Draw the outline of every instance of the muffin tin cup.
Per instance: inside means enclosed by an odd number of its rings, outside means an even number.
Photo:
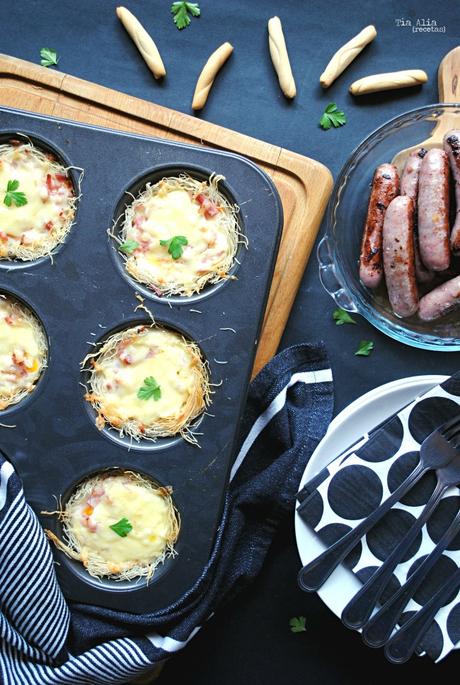
[[[95,407],[83,397],[87,391],[91,391],[89,363],[82,370],[82,399],[91,423],[97,431],[108,439],[130,450],[164,450],[183,441],[182,435],[175,435],[160,437],[153,439],[141,438],[137,440],[130,436],[120,434],[119,430],[107,424],[103,429],[99,430],[96,425],[96,420],[98,413]],[[152,326],[152,320],[140,319],[128,325],[124,324],[116,327],[105,334],[96,342],[97,347],[89,346],[87,354],[91,354],[100,349],[105,342],[114,335],[124,330],[138,326]],[[181,327],[167,325],[161,319],[155,318],[155,325],[178,334],[190,342],[194,342],[186,330]],[[191,422],[189,430],[193,433],[197,432],[207,410],[205,410]],[[200,348],[201,357],[208,368],[209,362]],[[214,391],[211,386],[211,393]]]
[[[138,281],[125,270],[125,259],[118,249],[119,244],[113,236],[120,239],[123,226],[125,209],[146,189],[147,184],[155,185],[164,177],[176,177],[184,173],[199,181],[205,181],[209,179],[214,170],[192,165],[172,166],[166,163],[132,180],[121,196],[116,208],[113,219],[113,226],[110,230],[113,250],[112,255],[116,265],[122,276],[141,294],[157,302],[162,303],[184,305],[193,305],[211,296],[222,287],[231,283],[232,279],[223,279],[215,283],[208,283],[198,292],[192,295],[158,295],[144,283]],[[233,264],[227,274],[233,277],[238,277],[238,270],[245,256],[246,250],[244,239],[239,242]],[[219,182],[219,190],[231,206],[237,204],[234,191],[229,185],[226,178]],[[238,228],[242,236],[246,237],[243,217],[240,212],[237,217]]]
[[[33,389],[27,396],[15,403],[11,404],[3,410],[0,410],[0,423],[7,425],[14,425],[14,412],[27,410],[29,405],[42,391],[46,384],[47,370],[49,363],[51,351],[50,350],[50,341],[40,313],[36,311],[31,303],[27,301],[14,289],[0,287],[0,296],[5,296],[11,301],[15,302],[29,312],[35,318],[42,329],[46,343],[46,354],[45,365],[42,369],[41,373],[34,385]]]
[[[142,588],[144,590],[151,584],[152,580],[145,577],[141,577],[131,580],[118,580],[114,578],[91,576],[80,562],[61,554],[61,562],[66,568],[69,574],[74,576],[76,582],[80,582],[99,591],[111,593],[128,593],[135,592]],[[74,493],[77,487],[85,480],[98,475],[116,475],[135,470],[121,466],[109,467],[93,472],[89,472],[83,477],[72,483],[62,495],[60,505],[64,511],[70,498]],[[155,569],[154,575],[156,582],[170,572],[176,558],[170,556]],[[62,540],[66,540],[64,524],[59,520],[48,527]],[[136,473],[150,480],[160,487],[166,484],[153,480],[151,475],[136,468]],[[181,547],[181,531],[174,546],[176,553],[180,553]],[[174,506],[177,510],[173,492],[172,498]]]
[[[74,194],[77,199],[74,219],[67,235],[63,241],[58,243],[52,250],[50,255],[41,256],[35,259],[23,260],[16,258],[4,259],[0,259],[0,270],[12,271],[13,270],[22,270],[34,267],[41,264],[48,263],[64,248],[77,219],[79,202],[81,173],[75,166],[73,166],[70,160],[60,147],[56,146],[53,142],[29,130],[17,131],[19,130],[6,130],[0,129],[0,145],[4,145],[12,141],[18,141],[25,144],[29,143],[33,144],[36,148],[45,153],[51,153],[64,168],[68,169],[68,175],[72,183]]]
[[[0,288],[24,301],[42,322],[49,340],[48,367],[31,398],[9,411],[2,412],[15,429],[0,428],[2,447],[23,480],[26,498],[37,513],[56,509],[56,500],[87,475],[117,467],[140,472],[160,484],[172,486],[174,501],[181,518],[181,531],[176,547],[178,555],[157,569],[148,585],[141,581],[118,582],[92,578],[82,566],[54,550],[58,563],[56,570],[65,595],[71,600],[137,613],[158,611],[184,594],[200,576],[208,560],[220,519],[228,479],[282,227],[282,210],[276,189],[266,174],[248,160],[229,153],[87,126],[2,108],[0,112],[3,130],[24,132],[46,142],[73,166],[85,169],[76,222],[54,260],[31,264],[28,269],[0,269]],[[241,208],[241,225],[249,243],[233,280],[211,289],[197,302],[192,298],[150,298],[144,302],[160,325],[179,331],[198,345],[208,363],[213,390],[212,403],[195,428],[200,448],[179,437],[135,447],[96,429],[90,407],[84,400],[80,364],[96,343],[119,328],[152,323],[144,311],[135,311],[140,286],[125,277],[116,261],[113,240],[107,235],[121,198],[134,179],[143,179],[155,173],[166,175],[168,169],[210,175],[211,171],[226,176],[224,190]],[[43,526],[60,535],[58,517],[40,516]]]

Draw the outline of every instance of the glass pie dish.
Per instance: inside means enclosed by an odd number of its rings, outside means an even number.
[[[455,309],[437,320],[428,322],[421,321],[416,315],[406,319],[400,318],[392,312],[384,283],[373,291],[360,283],[358,266],[362,234],[365,221],[372,177],[377,166],[385,162],[391,162],[397,153],[404,149],[421,143],[431,136],[436,125],[448,121],[448,128],[460,128],[460,104],[438,104],[412,110],[391,120],[373,132],[355,149],[339,174],[328,209],[326,234],[319,243],[317,253],[321,283],[339,307],[363,316],[374,326],[394,339],[409,345],[430,350],[460,351],[460,309]],[[460,262],[453,258],[451,278],[460,272]],[[434,286],[430,284],[419,291],[422,296]],[[456,207],[452,196],[452,209]]]

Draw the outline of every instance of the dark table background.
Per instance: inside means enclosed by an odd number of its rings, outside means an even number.
[[[60,55],[59,69],[67,73],[188,113],[198,73],[212,50],[228,39],[236,50],[217,79],[201,118],[284,147],[324,162],[335,177],[355,146],[374,129],[405,110],[437,102],[437,68],[442,57],[460,42],[460,14],[458,0],[389,0],[379,3],[367,0],[324,0],[320,2],[297,0],[200,0],[202,16],[181,33],[175,28],[169,9],[172,0],[126,0],[127,6],[138,16],[157,42],[169,74],[162,84],[155,81],[116,16],[114,0],[22,0],[18,3],[0,2],[1,51],[37,63],[41,47],[54,47]],[[405,667],[390,666],[381,653],[363,646],[358,635],[345,629],[316,596],[303,594],[295,584],[299,564],[291,519],[279,532],[260,577],[240,597],[209,622],[187,648],[168,663],[161,677],[161,683],[213,684],[286,683],[298,682],[356,684],[435,675],[446,678],[458,664],[456,653],[435,668],[425,659],[417,659]],[[311,258],[282,342],[282,347],[303,341],[325,340],[335,377],[336,414],[359,395],[380,384],[406,376],[429,373],[452,373],[460,368],[460,354],[421,351],[400,344],[384,336],[359,317],[359,326],[336,327],[331,317],[335,305],[319,284],[316,259]],[[354,98],[348,94],[349,83],[363,75],[407,68],[422,68],[430,78],[424,87]],[[280,91],[268,54],[266,21],[276,13],[282,19],[298,93],[294,102],[287,102]],[[325,93],[319,86],[319,76],[334,51],[369,23],[375,23],[379,36]],[[317,123],[326,104],[333,100],[347,113],[348,123],[342,128],[323,132]],[[415,33],[397,24],[397,19],[432,19],[446,32]],[[368,359],[353,355],[361,338],[375,341],[375,351]],[[307,632],[291,634],[288,623],[291,616],[305,615]]]

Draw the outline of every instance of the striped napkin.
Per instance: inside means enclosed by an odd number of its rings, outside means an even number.
[[[292,514],[297,488],[309,457],[324,434],[331,418],[333,401],[332,376],[324,350],[321,346],[300,345],[285,350],[272,360],[251,384],[241,432],[241,445],[233,467],[222,520],[210,560],[196,584],[172,605],[153,614],[137,615],[74,603],[67,604],[57,583],[51,552],[37,518],[25,501],[20,480],[9,462],[0,455],[0,669],[3,685],[90,685],[147,682],[162,662],[187,644],[213,614],[258,574],[278,525],[283,518]]]

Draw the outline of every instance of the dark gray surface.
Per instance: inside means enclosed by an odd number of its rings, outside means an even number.
[[[152,33],[163,55],[168,75],[163,85],[154,81],[115,15],[113,0],[55,0],[45,3],[35,0],[23,0],[18,9],[5,2],[0,4],[1,51],[37,62],[41,46],[55,47],[61,53],[61,70],[188,113],[196,78],[209,53],[227,39],[236,49],[217,80],[202,115],[205,119],[263,139],[320,160],[336,175],[354,147],[372,130],[390,118],[412,108],[438,101],[436,71],[444,54],[460,43],[460,17],[458,1],[389,0],[380,3],[358,0],[321,2],[254,0],[202,0],[202,17],[181,33],[175,28],[169,10],[169,0],[134,0],[128,5]],[[177,655],[162,675],[162,682],[211,683],[290,683],[296,681],[362,683],[434,673],[445,676],[459,662],[456,654],[435,669],[421,659],[402,668],[386,665],[382,654],[362,646],[356,635],[344,629],[315,596],[302,595],[295,583],[298,561],[290,522],[280,534],[260,580],[207,626],[182,655]],[[336,412],[367,390],[392,379],[423,373],[453,373],[460,365],[459,354],[423,352],[388,339],[361,320],[356,327],[336,327],[330,318],[334,305],[320,286],[313,257],[308,267],[282,344],[325,339],[335,375]],[[354,79],[373,73],[406,68],[424,68],[430,81],[421,88],[353,99],[346,90]],[[299,95],[293,103],[286,102],[279,90],[268,55],[266,21],[276,13],[282,18]],[[370,22],[377,26],[378,37],[325,94],[318,85],[319,74],[336,48]],[[349,121],[344,128],[324,132],[316,125],[325,105],[333,100],[346,112]],[[410,28],[397,27],[396,20],[434,19],[446,32],[412,33]],[[376,351],[367,359],[353,356],[360,338],[374,339]],[[301,614],[307,616],[307,634],[290,634],[288,618]]]

